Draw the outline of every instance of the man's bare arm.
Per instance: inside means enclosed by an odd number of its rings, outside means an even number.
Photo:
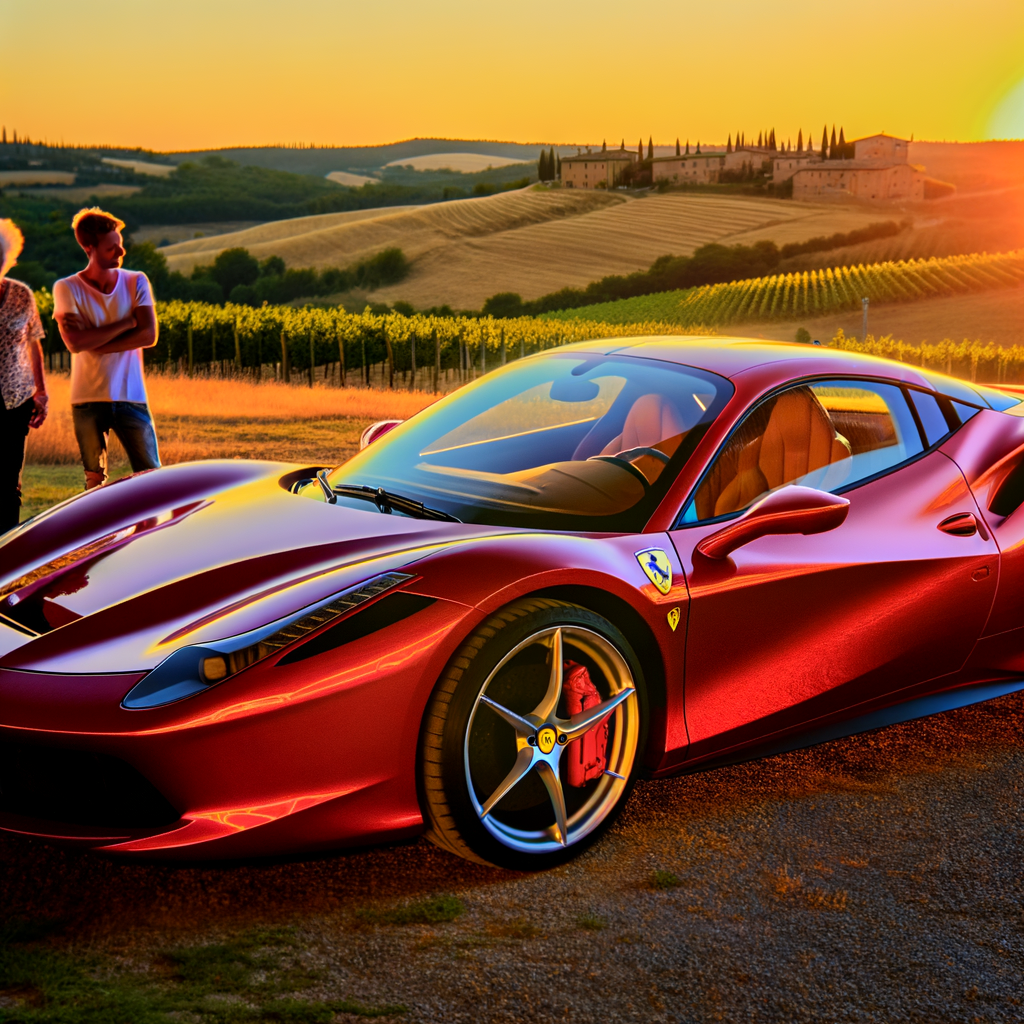
[[[97,350],[129,331],[136,329],[138,309],[133,315],[113,323],[96,327],[87,327],[82,317],[76,312],[59,313],[56,318],[62,339],[70,352],[75,353]],[[139,307],[143,309],[153,307]]]
[[[156,345],[159,332],[154,306],[139,306],[133,312],[134,322],[136,326],[112,340],[92,350],[99,354],[106,354],[136,349],[150,348]]]

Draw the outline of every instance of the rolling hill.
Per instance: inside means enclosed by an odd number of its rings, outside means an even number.
[[[162,249],[172,270],[187,272],[198,263],[210,263],[221,250],[242,245],[260,258],[278,254],[292,267],[344,266],[390,246],[399,246],[414,263],[408,279],[375,292],[374,297],[387,303],[402,299],[422,308],[447,303],[457,308],[479,308],[487,297],[499,291],[516,291],[527,300],[566,286],[581,287],[602,276],[644,269],[663,254],[687,255],[705,243],[749,244],[763,238],[781,244],[861,227],[885,217],[878,208],[806,204],[756,198],[668,194],[635,198],[616,193],[529,188],[488,197],[422,206],[342,213],[275,222],[243,231],[184,242]]]

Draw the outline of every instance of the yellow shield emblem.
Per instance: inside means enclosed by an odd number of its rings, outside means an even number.
[[[676,607],[670,610],[667,615],[667,620],[671,630],[674,632],[677,628],[680,621],[680,609]]]
[[[672,568],[671,563],[666,552],[658,548],[650,548],[636,553],[636,557],[642,569],[660,593],[668,594],[672,585]]]
[[[537,737],[537,744],[543,754],[549,754],[554,748],[556,744],[556,734],[553,728],[546,726],[539,730]]]

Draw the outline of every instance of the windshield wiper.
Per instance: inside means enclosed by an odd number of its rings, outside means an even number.
[[[344,484],[332,487],[327,483],[327,487],[335,498],[342,497],[372,501],[383,514],[391,514],[394,510],[414,518],[461,523],[459,519],[443,511],[431,508],[419,502],[383,489],[366,486]],[[321,479],[321,487],[327,482]]]

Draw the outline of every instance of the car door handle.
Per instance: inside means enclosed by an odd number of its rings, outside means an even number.
[[[949,516],[938,524],[938,529],[951,535],[967,537],[975,535],[978,531],[979,525],[975,516],[971,513],[962,512]]]

